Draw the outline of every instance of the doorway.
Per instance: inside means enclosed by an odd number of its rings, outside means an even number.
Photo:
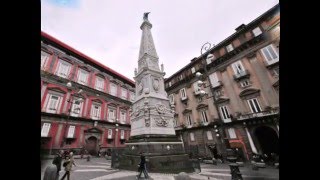
[[[267,154],[270,158],[270,154],[272,153],[275,153],[279,155],[279,139],[277,134],[275,130],[270,127],[266,126],[256,127],[255,134],[256,136],[261,149],[262,154]]]
[[[96,137],[92,136],[90,137],[89,137],[87,141],[86,148],[89,154],[93,156],[96,156],[97,154],[97,141],[98,141]]]

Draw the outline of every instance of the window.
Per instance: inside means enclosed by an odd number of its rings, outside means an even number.
[[[230,140],[231,139],[236,139],[237,138],[234,128],[228,128],[228,132]]]
[[[183,79],[183,75],[182,74],[179,76],[179,80],[182,80]]]
[[[121,135],[120,139],[124,139],[124,132],[125,134],[124,130],[119,131],[122,133],[120,133]]]
[[[210,82],[212,86],[212,87],[216,87],[216,86],[220,85],[219,82],[219,80],[217,76],[217,73],[216,72],[211,74],[210,73],[209,78]]]
[[[279,61],[279,58],[278,54],[272,45],[272,44],[269,45],[265,47],[261,49],[263,50],[261,50],[266,60],[266,61],[268,64],[269,65]]]
[[[78,83],[85,85],[87,84],[88,80],[89,72],[82,69],[79,69],[78,74]]]
[[[172,84],[171,83],[171,82],[168,83],[169,85],[170,88]]]
[[[73,102],[70,114],[71,116],[78,117],[81,115],[82,110],[83,100],[80,98],[76,99],[74,99]]]
[[[45,52],[41,51],[41,69],[45,69],[46,65],[47,65],[49,58],[49,54]]]
[[[43,123],[41,133],[41,137],[48,137],[48,135],[51,125],[50,123]]]
[[[194,90],[195,94],[199,94],[201,90],[201,86],[200,88],[199,85],[197,82],[197,81],[193,83]]]
[[[236,75],[239,74],[243,73],[245,69],[244,68],[240,60],[232,64],[232,66],[233,70]]]
[[[261,34],[262,32],[260,28],[258,27],[256,27],[256,28],[252,30],[252,31],[255,37],[256,36],[257,36]]]
[[[192,126],[193,122],[192,124],[192,120],[190,114],[186,116],[187,126]]]
[[[183,89],[180,90],[181,99],[183,99],[181,100],[187,99],[186,91],[184,87]]]
[[[108,129],[108,139],[112,139],[112,129]]]
[[[48,104],[47,102],[46,112],[51,113],[58,113],[58,109],[59,110],[61,105],[61,101],[62,97],[54,94],[48,94],[48,102],[47,100]]]
[[[190,139],[191,141],[195,141],[194,133],[190,133]]]
[[[126,111],[122,110],[120,113],[120,123],[125,123],[126,121]]]
[[[233,49],[233,48],[232,44],[228,44],[230,45],[226,46],[227,52],[231,52]]]
[[[121,98],[123,99],[127,99],[127,90],[123,88],[121,88]]]
[[[262,111],[258,101],[257,98],[252,98],[254,99],[247,100],[252,113],[258,113]]]
[[[207,139],[209,140],[213,140],[212,134],[211,131],[207,131],[206,134],[207,132]]]
[[[174,104],[174,94],[170,94],[169,96],[169,100],[170,104]]]
[[[215,90],[214,92],[214,96],[217,98],[221,96],[222,96],[222,91],[220,90]]]
[[[241,87],[246,87],[250,85],[249,80],[245,80],[241,82],[240,83]]]
[[[93,103],[95,104],[92,104],[91,113],[91,117],[92,119],[96,119],[96,120],[100,119],[101,109],[101,105],[97,104]]]
[[[135,93],[134,92],[130,92],[130,100],[133,102],[135,99]]]
[[[213,61],[215,57],[213,54],[209,54],[206,59],[206,63],[209,64],[212,62],[213,62]]]
[[[111,122],[115,121],[116,117],[116,109],[112,107],[108,107],[108,121],[112,121]]]
[[[69,126],[69,128],[67,138],[73,138],[74,137],[75,127],[76,126]]]
[[[57,69],[56,74],[57,75],[64,78],[68,78],[70,70],[72,65],[69,63],[60,59],[59,60]]]
[[[206,111],[201,111],[201,119],[203,123],[208,123],[208,117],[207,119]]]
[[[96,76],[95,89],[102,91],[104,91],[104,79],[100,77]]]
[[[192,73],[195,73],[195,67],[192,67],[191,70]]]
[[[117,94],[117,88],[116,84],[112,83],[110,83],[110,94],[114,96],[118,95]]]
[[[231,122],[230,115],[228,111],[228,110],[227,106],[222,106],[220,107],[220,111],[223,121],[226,122]]]

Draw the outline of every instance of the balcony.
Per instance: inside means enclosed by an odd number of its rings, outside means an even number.
[[[265,60],[264,63],[267,68],[270,69],[278,65],[279,63],[279,58],[275,58],[277,59],[274,59],[270,61]]]
[[[272,110],[266,111],[262,111],[258,113],[250,113],[242,115],[241,115],[236,119],[241,120],[250,119],[259,117],[263,117],[272,115],[279,114],[279,109],[274,109]]]
[[[244,78],[246,78],[250,76],[250,74],[248,70],[243,70],[245,71],[241,71],[240,73],[233,75],[234,79],[234,80],[238,82],[240,80]]]
[[[216,82],[212,84],[211,84],[213,89],[218,88],[221,86],[222,86],[222,82],[220,81],[218,81]]]
[[[181,97],[181,101],[184,103],[187,102],[188,98],[186,95],[185,97]]]

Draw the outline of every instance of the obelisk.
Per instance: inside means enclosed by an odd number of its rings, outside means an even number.
[[[126,150],[121,158],[119,168],[136,170],[139,162],[139,153],[143,152],[148,160],[147,165],[149,172],[193,172],[194,170],[188,157],[183,148],[183,142],[176,136],[173,123],[174,115],[174,107],[170,107],[168,98],[164,86],[164,76],[163,67],[159,69],[159,58],[157,54],[151,32],[152,25],[148,19],[148,13],[144,13],[143,22],[140,27],[142,31],[142,35],[138,61],[138,69],[135,70],[135,100],[132,106],[132,111],[130,115],[131,125],[131,134],[129,140],[126,144]]]

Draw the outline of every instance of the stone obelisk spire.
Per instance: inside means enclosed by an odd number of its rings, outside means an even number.
[[[129,139],[126,143],[126,147],[118,163],[115,158],[112,159],[113,168],[118,168],[122,169],[135,170],[140,161],[140,153],[144,153],[144,154],[148,160],[147,166],[149,172],[173,173],[186,172],[194,172],[194,168],[183,148],[183,142],[175,135],[175,131],[173,125],[174,111],[170,109],[169,102],[164,87],[164,76],[163,67],[159,68],[159,58],[156,51],[151,32],[152,25],[148,19],[148,13],[144,13],[144,20],[141,26],[142,34],[141,43],[138,61],[138,69],[135,70],[135,76],[136,88],[135,90],[136,98],[132,106],[132,113],[130,114],[131,126],[131,135]]]
[[[173,124],[173,118],[174,112],[170,109],[169,105],[169,101],[166,94],[164,87],[164,78],[165,73],[160,70],[159,65],[159,58],[157,54],[151,32],[152,25],[148,19],[148,13],[144,13],[144,20],[140,28],[142,31],[141,43],[140,48],[138,62],[138,69],[135,73],[136,88],[135,95],[136,99],[133,103],[131,118],[131,136],[155,134],[168,135],[175,135]]]

